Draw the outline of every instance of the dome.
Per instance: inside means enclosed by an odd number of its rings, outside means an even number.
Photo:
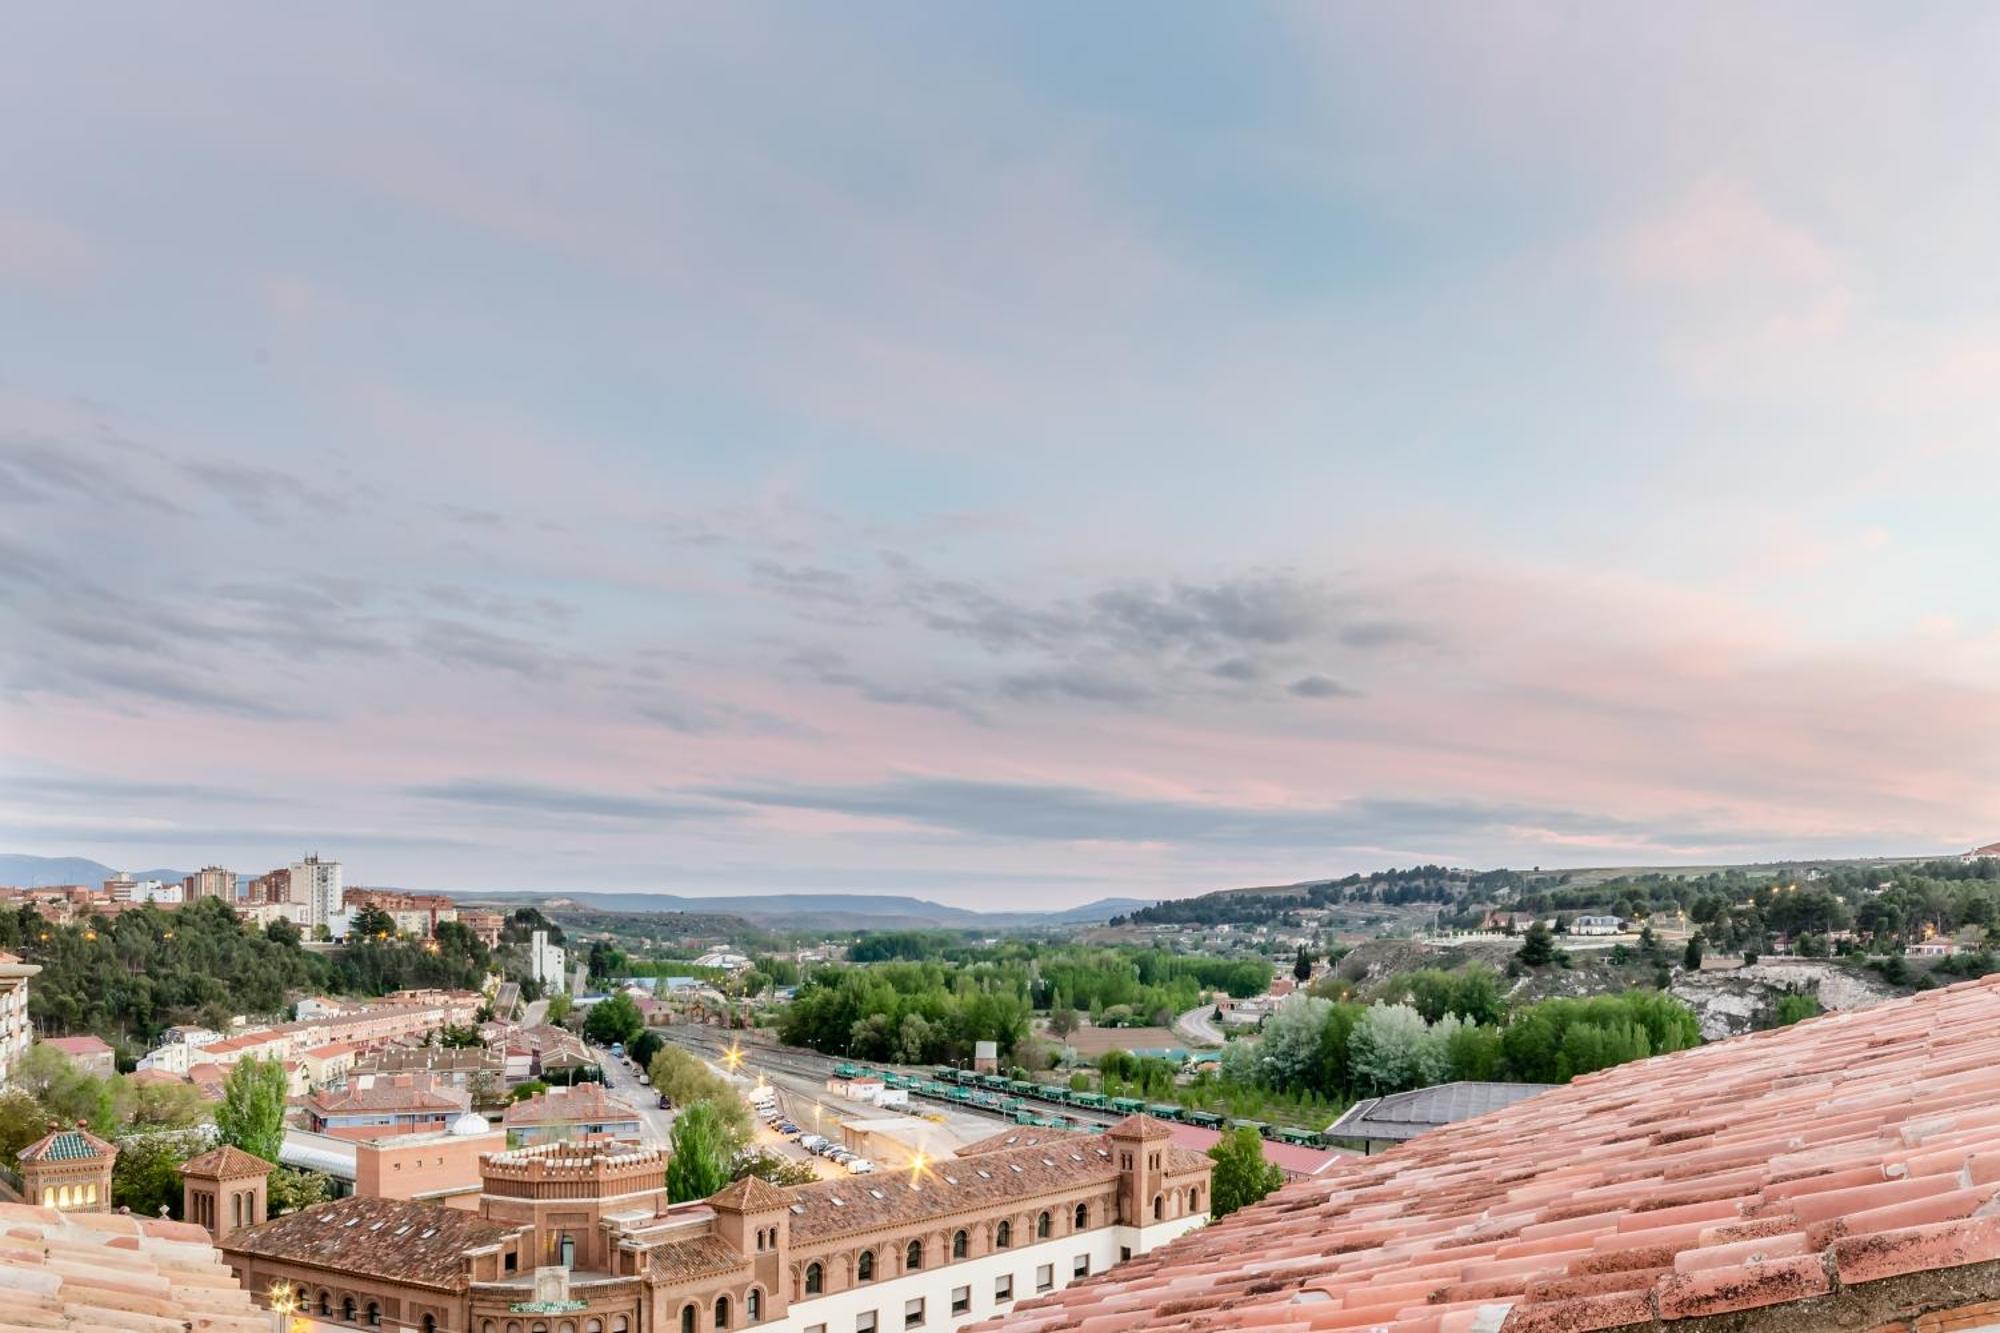
[[[468,1111],[451,1123],[449,1130],[451,1134],[459,1136],[472,1136],[488,1133],[491,1129],[491,1124],[484,1116],[474,1111]]]

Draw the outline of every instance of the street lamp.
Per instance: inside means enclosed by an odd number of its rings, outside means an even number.
[[[277,1333],[285,1333],[291,1316],[300,1306],[295,1290],[288,1282],[277,1280],[272,1283],[267,1292],[267,1300],[274,1314]]]

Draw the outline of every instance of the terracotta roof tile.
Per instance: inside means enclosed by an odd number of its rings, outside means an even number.
[[[449,1290],[463,1290],[467,1281],[460,1257],[467,1249],[500,1243],[517,1229],[483,1220],[472,1213],[435,1203],[354,1196],[316,1205],[231,1234],[223,1243],[225,1252],[276,1257],[301,1264]]]
[[[208,1177],[224,1181],[242,1179],[268,1174],[275,1169],[272,1164],[233,1145],[225,1144],[188,1160],[179,1168],[184,1176]]]
[[[672,1284],[691,1281],[748,1266],[748,1259],[720,1236],[704,1235],[684,1240],[667,1242],[652,1248],[648,1261],[650,1275],[659,1282]]]
[[[1096,1136],[1073,1136],[1075,1143],[1034,1145],[983,1152],[969,1159],[943,1159],[919,1173],[903,1171],[807,1184],[787,1189],[791,1214],[787,1228],[794,1245],[928,1219],[1016,1199],[1028,1199],[1079,1185],[1113,1182],[1119,1173],[1111,1153]]]
[[[271,1316],[255,1308],[201,1228],[177,1222],[115,1214],[65,1214],[25,1205],[0,1203],[0,1328],[87,1330],[201,1330],[205,1333],[268,1333]]]
[[[1437,1130],[1373,1158],[1357,1159],[1063,1292],[1016,1306],[1003,1325],[1012,1333],[1060,1329],[1357,1328],[1399,1333],[1502,1328],[1508,1333],[1570,1333],[1718,1316],[1832,1296],[1857,1283],[2000,1260],[2000,1005],[2000,976],[1599,1072],[1515,1106]],[[1940,1301],[1963,1301],[1939,1281]]]

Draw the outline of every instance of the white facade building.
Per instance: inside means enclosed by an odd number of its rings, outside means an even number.
[[[306,908],[305,926],[310,929],[325,925],[331,928],[334,918],[342,911],[344,904],[343,868],[340,862],[322,860],[315,854],[290,865],[288,900]]]
[[[545,993],[563,992],[568,988],[565,973],[565,951],[559,946],[549,943],[547,931],[537,930],[532,933],[529,958],[532,978],[543,986]]]
[[[28,1015],[28,980],[41,970],[40,966],[24,962],[12,954],[0,950],[0,1088],[7,1085],[15,1064],[33,1043],[34,1034]]]

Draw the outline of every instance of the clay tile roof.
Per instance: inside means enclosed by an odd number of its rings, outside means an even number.
[[[818,1182],[789,1188],[789,1237],[798,1244],[895,1225],[900,1226],[999,1203],[1026,1201],[1082,1185],[1115,1181],[1119,1172],[1109,1150],[1095,1138],[1084,1138],[1072,1147],[1046,1145],[990,1151],[971,1158],[940,1160],[917,1175],[907,1170]],[[1202,1168],[1210,1165],[1206,1158],[1197,1158]]]
[[[274,1168],[272,1164],[233,1145],[224,1145],[187,1160],[180,1168],[182,1174],[225,1181],[243,1179],[269,1174]]]
[[[1115,1123],[1105,1131],[1106,1136],[1146,1140],[1171,1138],[1172,1127],[1166,1122],[1142,1113],[1134,1113]]]
[[[468,1281],[461,1257],[466,1250],[500,1243],[517,1230],[482,1219],[470,1212],[435,1203],[354,1196],[313,1206],[231,1234],[222,1243],[225,1253],[263,1256],[329,1270],[448,1290],[464,1290]]]
[[[1790,1327],[1873,1326],[1868,1307],[1892,1289],[1869,1286],[1893,1277],[1899,1320],[1963,1302],[1966,1279],[2000,1261],[2000,975],[1860,1011],[1849,1011],[1600,1072],[1482,1117],[1446,1126],[1376,1156],[1346,1163],[1327,1178],[1290,1185],[1261,1203],[1008,1315],[1008,1333],[1066,1328],[1362,1328],[1401,1333],[1488,1329],[1527,1333],[1663,1326],[1810,1301]]]
[[[953,1154],[960,1159],[997,1150],[1046,1144],[1065,1143],[1075,1140],[1085,1140],[1096,1137],[1078,1132],[1043,1128],[1022,1128],[1006,1130],[956,1148]]]
[[[204,1333],[269,1333],[271,1315],[256,1308],[201,1228],[178,1222],[107,1213],[62,1213],[20,1204],[0,1203],[0,1328],[42,1330],[200,1330]]]
[[[94,1035],[42,1038],[40,1044],[73,1056],[92,1056],[112,1053],[112,1048],[100,1038]]]
[[[86,1160],[115,1155],[116,1150],[114,1146],[86,1130],[76,1128],[54,1130],[21,1150],[18,1156],[20,1161],[57,1161]]]
[[[709,1198],[708,1203],[716,1209],[740,1212],[753,1212],[784,1208],[791,1200],[783,1190],[752,1174],[736,1181]]]
[[[609,1094],[603,1085],[595,1082],[587,1082],[568,1087],[555,1087],[509,1106],[504,1113],[504,1125],[511,1126],[578,1121],[619,1121],[636,1120],[639,1114],[631,1105]]]
[[[720,1236],[703,1235],[685,1240],[668,1242],[651,1248],[649,1262],[650,1275],[657,1281],[670,1284],[690,1281],[747,1266],[749,1260]]]

